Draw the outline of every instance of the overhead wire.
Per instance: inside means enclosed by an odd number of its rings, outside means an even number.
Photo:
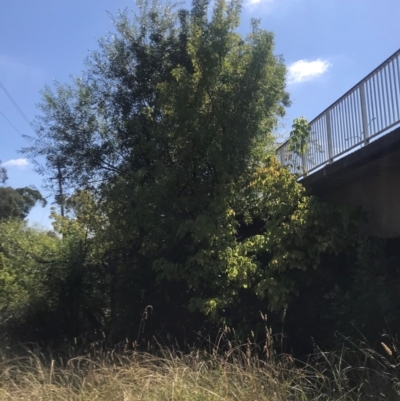
[[[15,127],[15,126],[5,115],[5,114],[0,111],[0,113],[9,124],[22,136],[24,135]]]
[[[11,95],[2,83],[0,81],[0,86],[6,95],[13,104],[14,106],[27,123],[28,125],[32,127],[32,125],[25,113],[22,110],[18,104],[13,98]],[[3,113],[1,114],[5,117]],[[7,118],[6,119],[9,121]]]

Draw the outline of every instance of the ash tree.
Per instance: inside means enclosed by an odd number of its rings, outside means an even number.
[[[37,170],[49,179],[59,167],[65,187],[89,191],[99,204],[91,213],[97,213],[105,223],[87,238],[89,242],[102,237],[104,252],[97,260],[104,272],[104,293],[109,299],[109,310],[103,313],[112,329],[129,334],[145,306],[151,304],[159,318],[159,325],[169,331],[190,324],[193,329],[196,311],[228,321],[235,315],[240,319],[247,315],[250,307],[257,314],[260,307],[279,310],[295,295],[298,276],[292,272],[318,266],[322,252],[338,252],[355,233],[351,217],[332,210],[309,197],[291,174],[273,158],[274,131],[290,100],[284,86],[286,69],[282,58],[275,55],[273,34],[261,28],[256,20],[252,20],[250,33],[246,36],[239,35],[241,0],[217,0],[209,18],[207,0],[194,0],[191,10],[176,10],[173,6],[138,1],[138,14],[121,13],[114,21],[115,33],[99,41],[99,49],[89,55],[84,73],[69,84],[56,84],[43,90],[40,116],[36,120],[36,135],[24,151],[37,165]]]

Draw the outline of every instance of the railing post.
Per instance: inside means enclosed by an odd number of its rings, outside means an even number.
[[[369,128],[367,114],[366,102],[365,89],[365,83],[361,83],[360,86],[360,99],[361,109],[362,123],[364,139],[364,145],[367,145],[369,142]]]
[[[330,110],[327,110],[326,115],[326,124],[327,132],[328,152],[328,163],[331,163],[333,160],[334,155],[333,155],[332,136],[331,125]]]
[[[284,150],[284,144],[282,144],[279,152],[280,156],[280,163],[285,166]]]
[[[400,124],[400,97],[398,89],[399,81],[398,75],[400,68],[400,49],[347,92],[327,109],[316,117],[310,124],[317,133],[317,146],[311,146],[304,155],[289,151],[291,145],[287,143],[276,152],[280,154],[281,162],[293,165],[292,172],[297,172],[301,167],[305,173],[307,165],[313,170],[328,163],[332,163],[335,158],[339,157],[360,146],[369,144],[371,139],[385,133],[391,128]],[[321,147],[324,155],[317,158],[315,152],[321,152]],[[318,140],[324,141],[319,146]],[[314,144],[314,138],[310,142]],[[319,159],[315,163],[314,159]]]

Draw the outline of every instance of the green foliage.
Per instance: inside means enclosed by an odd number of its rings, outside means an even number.
[[[35,228],[29,227],[23,222],[18,220],[9,220],[0,222],[0,317],[1,321],[5,321],[12,317],[17,321],[26,313],[32,310],[33,305],[41,299],[44,295],[45,288],[43,285],[43,280],[46,274],[46,270],[45,266],[52,262],[58,252],[59,241],[57,237],[49,236],[46,232]]]
[[[90,233],[87,227],[72,219],[66,219],[53,213],[55,231],[46,231],[33,227],[28,227],[25,223],[18,220],[8,220],[0,223],[0,283],[2,290],[0,294],[0,316],[3,334],[7,334],[13,338],[22,341],[56,342],[66,338],[73,338],[87,332],[92,333],[101,327],[100,319],[104,323],[104,313],[109,310],[108,299],[104,286],[109,277],[97,258],[95,242],[90,240]],[[62,238],[57,233],[62,233]]]
[[[3,167],[1,165],[1,160],[0,162],[0,184],[4,184],[7,180],[8,178],[7,174],[7,170]]]
[[[26,187],[14,189],[10,187],[0,187],[0,220],[3,220],[13,218],[18,218],[22,220],[26,218],[30,211],[38,201],[41,203],[43,207],[47,204],[46,200],[44,199],[39,191],[33,187]]]
[[[136,179],[142,186],[159,176],[174,177],[180,187],[187,186],[197,176],[196,185],[201,178],[207,183],[218,173],[237,174],[257,157],[254,152],[262,152],[265,146],[273,142],[271,131],[289,98],[284,89],[285,68],[281,59],[273,55],[273,35],[262,30],[254,22],[252,33],[243,39],[235,32],[239,22],[240,2],[216,2],[213,18],[209,22],[204,11],[208,4],[205,0],[194,3],[192,13],[182,10],[176,15],[168,4],[163,10],[155,3],[150,7],[145,3],[141,5],[141,13],[132,24],[124,13],[115,23],[117,34],[100,41],[101,51],[95,52],[89,60],[87,73],[70,85],[56,84],[55,93],[49,87],[43,91],[42,116],[36,121],[38,139],[32,139],[33,145],[25,151],[33,157],[41,155],[46,156],[46,163],[40,171],[49,175],[56,161],[61,161],[62,174],[66,184],[87,186],[97,179],[113,183],[118,178],[132,182]]]
[[[400,274],[399,265],[400,255],[398,246],[399,238],[388,240],[368,240],[361,243],[358,249],[357,259],[347,280],[341,283],[336,283],[332,290],[327,293],[326,297],[332,317],[334,317],[336,326],[344,333],[355,336],[357,331],[362,333],[369,340],[375,340],[378,334],[390,330],[397,333],[400,328],[398,321],[398,313],[400,309],[399,290],[399,282]],[[394,245],[394,249],[390,249],[390,244]]]
[[[320,269],[323,257],[334,257],[357,239],[360,216],[352,209],[330,207],[308,195],[293,175],[272,156],[275,127],[289,102],[285,87],[285,68],[282,59],[273,54],[273,35],[253,21],[250,34],[243,38],[238,33],[241,1],[216,1],[211,18],[207,17],[208,1],[195,0],[191,11],[176,11],[169,5],[140,3],[140,13],[132,21],[123,13],[115,22],[116,34],[100,41],[100,50],[87,59],[87,72],[70,85],[56,84],[54,91],[47,87],[43,92],[42,114],[36,122],[37,136],[25,151],[31,158],[43,157],[45,163],[37,169],[49,179],[58,167],[64,183],[76,191],[66,202],[66,218],[53,214],[55,230],[62,235],[56,260],[49,265],[46,281],[49,316],[57,320],[61,335],[73,336],[95,327],[97,322],[111,338],[136,338],[142,309],[153,304],[155,315],[147,324],[147,330],[168,332],[178,336],[184,326],[197,331],[206,320],[254,325],[253,314],[266,309],[277,313],[291,304],[308,272]],[[294,151],[305,152],[309,127],[303,118],[294,123]]]
[[[299,156],[304,156],[308,150],[309,142],[311,134],[311,128],[308,122],[304,117],[295,118],[292,126],[292,130],[290,133],[289,146],[289,150],[293,152]]]
[[[297,291],[298,277],[292,280],[289,271],[317,268],[324,253],[337,254],[350,242],[357,240],[357,216],[350,210],[336,208],[320,203],[315,199],[306,196],[304,189],[286,169],[278,164],[275,159],[268,159],[264,166],[256,169],[246,181],[238,183],[238,188],[231,189],[232,197],[219,200],[194,220],[188,221],[180,227],[175,243],[184,238],[187,245],[186,263],[179,266],[179,260],[185,252],[184,243],[179,247],[180,253],[156,260],[154,266],[161,273],[160,277],[173,278],[187,281],[188,285],[204,295],[200,297],[194,297],[191,302],[192,307],[200,307],[208,313],[224,309],[240,302],[239,292],[247,292],[268,303],[269,310],[279,310],[285,306]]]

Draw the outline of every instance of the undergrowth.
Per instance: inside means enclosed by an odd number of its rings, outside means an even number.
[[[229,329],[224,329],[215,344],[208,351],[196,350],[186,353],[156,345],[149,353],[133,349],[107,350],[98,343],[92,343],[83,355],[71,346],[62,353],[53,354],[31,346],[23,351],[12,348],[3,348],[0,357],[0,401],[24,400],[51,401],[69,400],[74,401],[115,400],[132,401],[221,401],[309,401],[398,400],[400,396],[400,386],[397,343],[388,337],[382,345],[382,353],[362,345],[349,342],[340,352],[326,353],[315,347],[315,352],[306,363],[297,361],[288,355],[274,355],[272,337],[268,330],[265,342],[262,346],[254,344],[249,340],[247,344],[237,346],[228,340]]]

